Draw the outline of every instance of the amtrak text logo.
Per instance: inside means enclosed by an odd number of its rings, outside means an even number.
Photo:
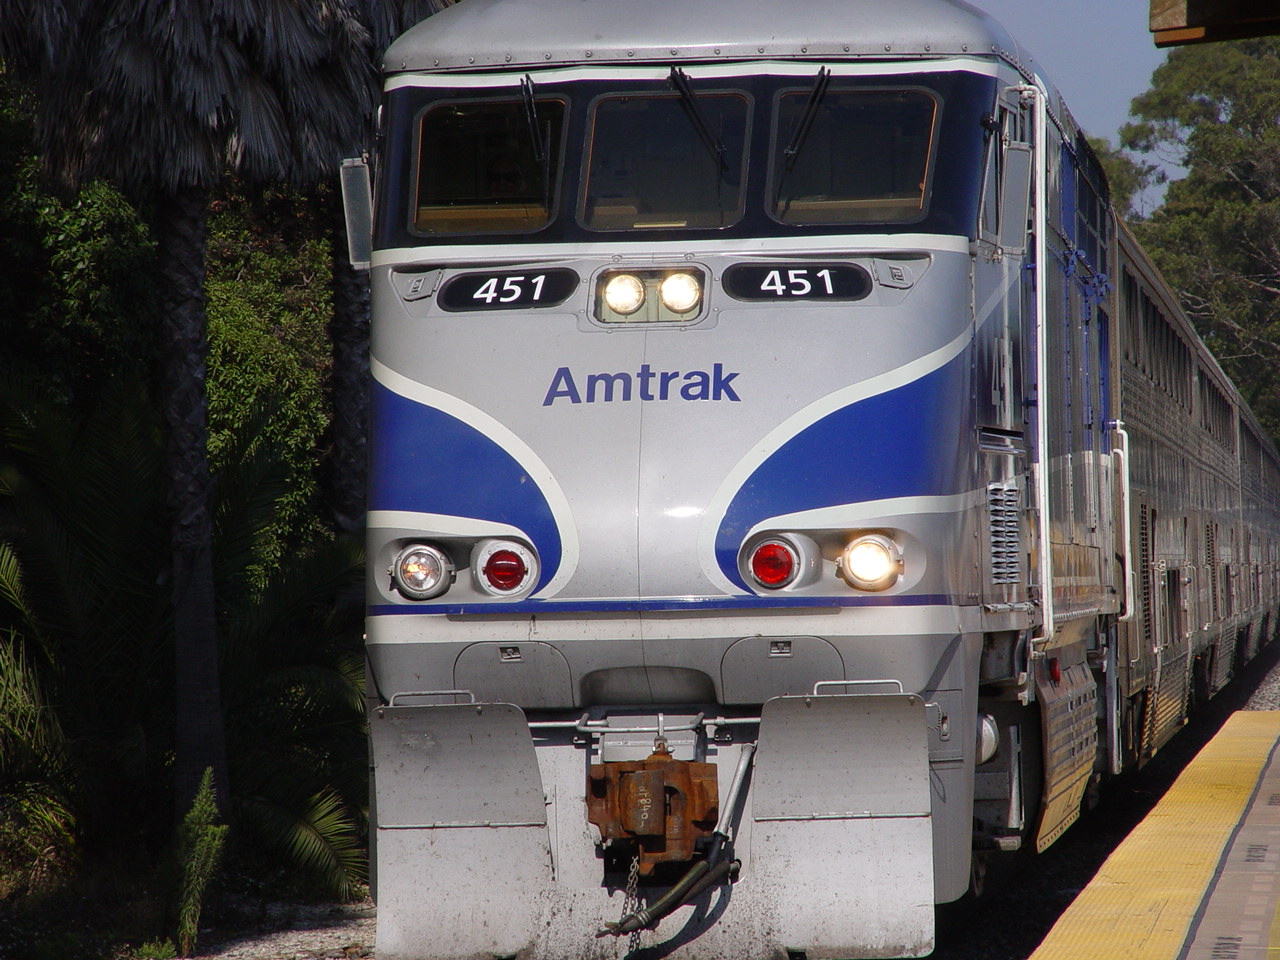
[[[572,404],[639,400],[643,401],[690,400],[741,401],[731,384],[739,372],[725,373],[722,363],[714,363],[711,371],[655,371],[646,363],[634,374],[624,372],[587,374],[581,388],[570,368],[561,366],[555,373],[543,402],[547,407],[560,398]]]

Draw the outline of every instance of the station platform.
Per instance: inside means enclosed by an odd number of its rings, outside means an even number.
[[[1032,960],[1280,960],[1280,733],[1280,712],[1246,711],[1234,713],[1135,830],[1120,844],[1031,956]]]

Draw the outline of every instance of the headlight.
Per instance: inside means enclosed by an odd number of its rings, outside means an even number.
[[[701,299],[701,286],[697,278],[691,274],[682,272],[671,274],[663,279],[660,285],[660,297],[663,304],[672,311],[679,314],[688,313],[699,306]]]
[[[601,323],[688,323],[697,319],[706,304],[706,271],[694,265],[683,265],[678,268],[608,268],[597,274],[594,281],[595,289],[594,318]]]
[[[493,596],[512,596],[524,593],[537,582],[539,569],[537,556],[527,547],[515,540],[483,540],[473,553],[472,562],[473,577],[479,589]]]
[[[851,585],[862,590],[877,591],[886,589],[896,583],[903,567],[901,553],[896,544],[887,537],[876,533],[857,537],[844,547],[839,562],[839,568],[842,575]]]
[[[608,308],[621,316],[628,316],[638,311],[645,301],[645,289],[640,279],[633,275],[624,273],[611,275],[604,286],[603,297]]]
[[[414,600],[425,600],[434,598],[446,592],[454,579],[455,566],[447,555],[437,547],[426,544],[412,544],[399,551],[389,571],[396,589],[406,598]]]

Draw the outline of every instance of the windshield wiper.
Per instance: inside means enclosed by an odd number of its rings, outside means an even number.
[[[686,73],[678,67],[672,67],[669,77],[669,81],[679,94],[699,135],[712,154],[719,167],[724,167],[726,148],[723,142],[715,133],[698,103]]]
[[[830,80],[830,71],[824,65],[815,77],[805,109],[788,145],[784,150],[785,170],[789,171],[793,168],[816,115]]]
[[[527,74],[519,81],[526,119],[528,124],[532,141],[535,161],[541,164],[545,158],[534,98],[534,86],[531,77]]]
[[[521,96],[532,142],[534,162],[538,164],[541,176],[541,196],[544,209],[550,211],[551,197],[551,174],[548,156],[551,138],[551,125],[548,121],[545,144],[541,130],[534,97],[534,84],[531,77],[527,73],[520,81]]]

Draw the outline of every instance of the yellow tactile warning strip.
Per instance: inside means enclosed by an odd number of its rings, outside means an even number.
[[[1029,960],[1280,960],[1280,749],[1280,712],[1236,712],[1191,763],[1144,821],[1123,841],[1059,920]]]

